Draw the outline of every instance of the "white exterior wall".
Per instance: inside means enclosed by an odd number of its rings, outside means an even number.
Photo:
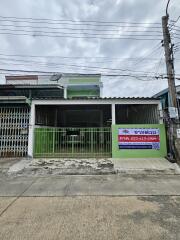
[[[112,120],[112,124],[116,124],[115,107],[116,104],[157,104],[157,106],[158,110],[162,109],[160,100],[155,100],[131,99],[102,99],[96,100],[90,99],[84,100],[86,99],[80,100],[71,100],[67,99],[65,100],[33,100],[32,102],[30,114],[29,128],[28,147],[28,157],[33,157],[34,136],[35,120],[35,106],[38,105],[87,105],[91,104],[92,105],[102,105],[106,104],[111,105]],[[163,123],[163,121],[160,117],[159,122],[159,123]]]

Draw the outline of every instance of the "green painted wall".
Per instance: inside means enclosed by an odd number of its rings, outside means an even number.
[[[166,136],[165,128],[164,124],[130,124],[126,125],[112,125],[112,157],[115,158],[153,158],[164,157],[167,155]],[[159,150],[149,149],[119,149],[118,146],[118,129],[121,128],[159,128],[160,130],[160,148]]]
[[[75,84],[80,83],[99,83],[100,82],[100,78],[98,77],[85,77],[87,78],[83,77],[85,78],[71,78],[69,79],[69,83]]]
[[[70,98],[75,96],[79,97],[80,96],[94,96],[98,97],[100,93],[99,92],[98,90],[91,90],[93,89],[89,90],[77,90],[67,89],[67,97]]]

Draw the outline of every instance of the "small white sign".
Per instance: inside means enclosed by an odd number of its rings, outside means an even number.
[[[180,129],[177,129],[177,138],[180,138]]]
[[[174,107],[169,107],[169,114],[170,118],[178,118],[178,109]]]

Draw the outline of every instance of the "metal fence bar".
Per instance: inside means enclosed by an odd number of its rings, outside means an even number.
[[[111,128],[71,128],[43,127],[35,128],[34,155],[36,157],[95,157],[111,157],[112,150],[111,149]]]
[[[28,136],[29,114],[29,109],[26,107],[0,107],[0,157],[20,157],[25,156],[27,155],[28,143]]]

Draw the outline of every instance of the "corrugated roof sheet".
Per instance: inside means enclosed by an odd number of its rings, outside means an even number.
[[[159,100],[159,98],[151,97],[76,97],[70,98],[64,99],[66,98],[55,97],[51,96],[51,98],[45,97],[37,98],[37,97],[33,99],[50,99],[48,100],[52,99],[55,100],[55,99],[59,100],[58,99],[68,100],[66,101],[71,100],[121,100],[125,99],[129,100],[127,99],[132,100]]]

